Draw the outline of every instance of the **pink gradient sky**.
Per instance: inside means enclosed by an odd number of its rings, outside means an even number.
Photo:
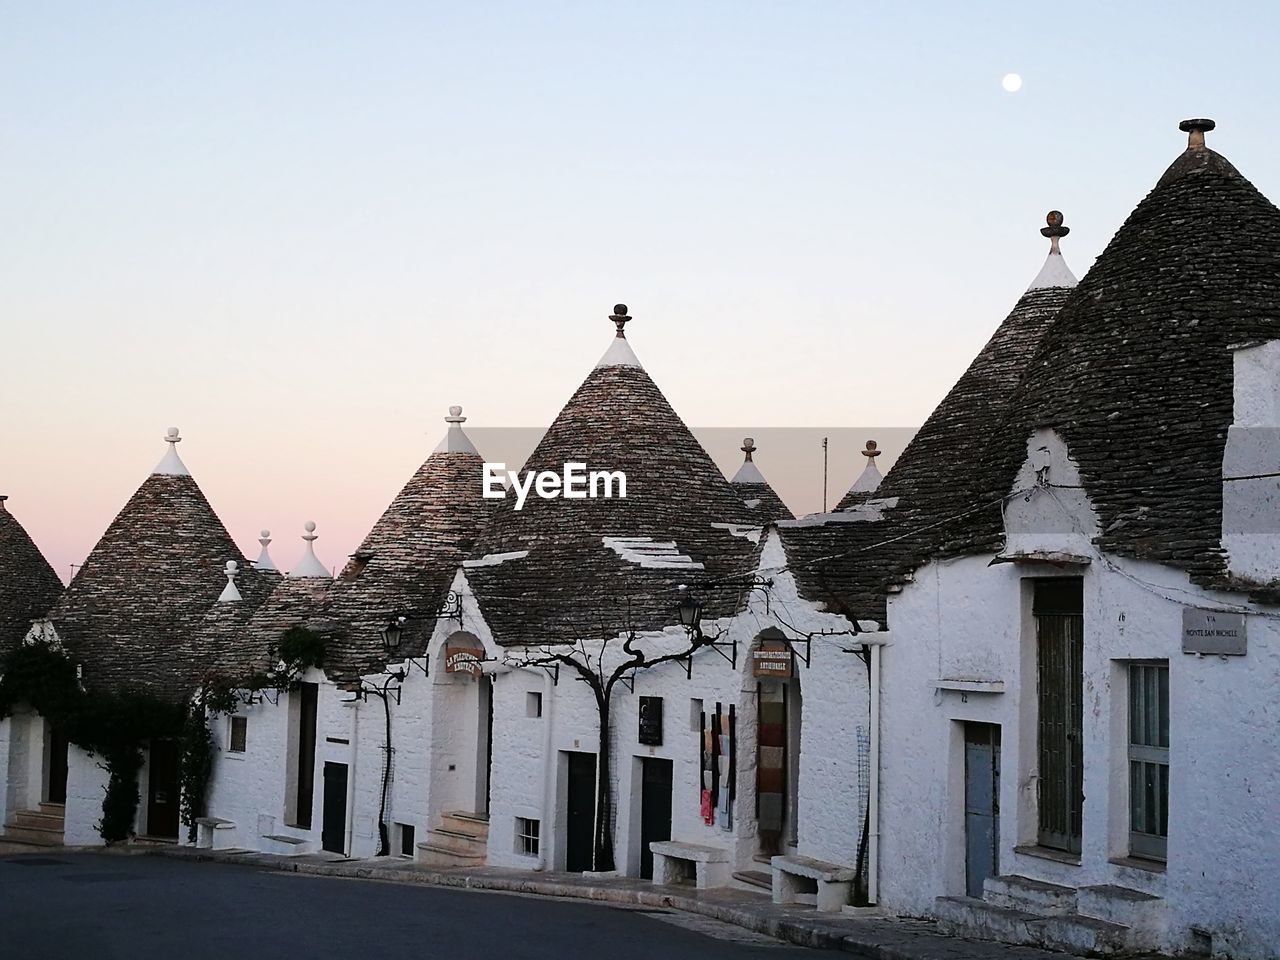
[[[1063,251],[1079,276],[1186,141],[1176,123],[1189,115],[1218,119],[1211,141],[1269,196],[1280,196],[1272,45],[1280,19],[1275,5],[1165,3],[1159,13],[1102,3],[882,4],[733,2],[410,4],[272,3],[24,4],[0,10],[0,314],[0,492],[65,578],[163,453],[164,427],[180,426],[186,462],[246,552],[261,525],[275,531],[281,565],[293,562],[302,521],[316,519],[325,562],[339,563],[438,439],[447,405],[463,403],[474,427],[546,426],[607,345],[611,304],[631,306],[629,336],[646,366],[688,424],[742,428],[920,424],[1040,268],[1044,211],[1061,208],[1072,231]],[[832,468],[836,487],[860,465],[853,451]],[[1022,92],[1004,93],[1001,75],[1021,72]]]

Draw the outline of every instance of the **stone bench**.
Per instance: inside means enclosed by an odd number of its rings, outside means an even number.
[[[652,841],[649,846],[653,856],[653,884],[658,885],[671,885],[685,883],[692,877],[696,889],[704,889],[725,886],[729,883],[730,865],[728,852],[719,848],[675,841]]]
[[[816,907],[821,912],[840,912],[849,901],[856,871],[851,868],[803,856],[773,856],[770,861],[772,870],[772,900],[778,904],[797,904],[801,895],[813,893],[816,885]]]
[[[232,821],[215,817],[203,817],[196,820],[197,830],[197,847],[203,849],[219,849],[217,831],[227,831],[234,830],[235,825]]]

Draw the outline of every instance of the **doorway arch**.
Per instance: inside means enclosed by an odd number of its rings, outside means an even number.
[[[486,656],[482,642],[474,635],[464,630],[450,635],[439,649],[432,666],[434,753],[431,808],[435,818],[448,811],[487,817],[489,806],[493,734],[493,700],[491,678],[480,670]]]
[[[760,631],[752,644],[750,661],[755,682],[756,712],[756,817],[758,853],[767,857],[786,853],[796,847],[799,821],[799,766],[802,713],[802,694],[795,656],[784,634],[775,627]]]

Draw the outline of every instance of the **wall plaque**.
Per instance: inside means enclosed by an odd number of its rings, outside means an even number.
[[[639,701],[639,725],[638,742],[643,745],[658,746],[662,745],[663,739],[663,701],[661,697],[647,696],[640,696]]]
[[[1244,614],[1205,610],[1191,607],[1183,607],[1182,649],[1184,653],[1198,654],[1235,655],[1241,656],[1246,654],[1246,626]]]
[[[446,643],[445,652],[445,668],[447,673],[463,672],[477,677],[481,675],[484,656],[483,647],[476,641],[463,638],[456,640],[451,640]]]
[[[792,676],[793,656],[789,645],[780,641],[760,641],[752,651],[753,676],[757,678],[770,677],[786,680]]]

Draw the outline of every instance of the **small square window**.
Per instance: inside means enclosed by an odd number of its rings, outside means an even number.
[[[703,711],[704,703],[702,699],[698,698],[691,698],[690,703],[690,731],[701,733],[703,728]]]
[[[415,853],[415,829],[414,825],[401,823],[397,825],[399,837],[399,850],[402,857],[412,858]]]
[[[526,715],[530,718],[540,718],[542,715],[543,702],[542,704],[542,693],[531,691],[526,694]]]
[[[228,752],[246,753],[247,745],[247,717],[239,716],[231,716],[229,722]]]
[[[516,853],[528,856],[539,856],[540,820],[518,817],[514,820],[516,824]]]

